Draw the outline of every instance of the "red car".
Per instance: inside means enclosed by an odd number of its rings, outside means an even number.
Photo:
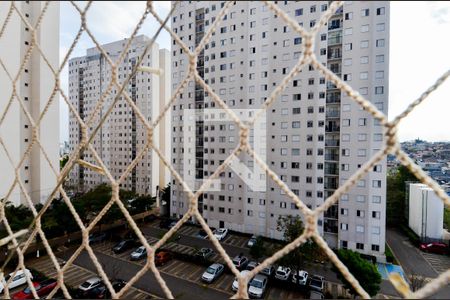
[[[422,243],[420,246],[420,250],[424,251],[425,252],[440,254],[448,254],[449,252],[449,246],[444,243],[438,242],[434,242],[430,243]]]
[[[39,297],[42,297],[49,294],[56,286],[58,282],[54,279],[49,279],[41,282],[33,282],[33,284]],[[12,299],[34,299],[34,297],[30,288],[26,286],[26,288],[12,295]]]
[[[162,265],[169,261],[172,258],[171,253],[163,251],[159,252],[155,255],[155,265],[158,266]]]

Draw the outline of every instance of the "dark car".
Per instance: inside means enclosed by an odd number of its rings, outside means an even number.
[[[111,298],[111,294],[106,286],[107,285],[102,284],[90,290],[86,293],[86,298],[91,299],[109,299]]]
[[[314,290],[322,293],[324,288],[324,278],[321,276],[317,275],[313,275],[310,277],[310,281],[309,286],[311,290]]]
[[[91,244],[104,241],[107,239],[107,234],[103,232],[99,232],[97,233],[93,233],[89,235],[89,243]]]
[[[119,292],[126,284],[127,282],[121,279],[117,279],[115,280],[111,283],[113,288],[116,291],[114,292]]]
[[[433,242],[431,243],[422,243],[420,246],[420,250],[431,253],[440,254],[448,254],[449,252],[449,246],[444,243],[438,242]]]
[[[158,219],[158,217],[156,215],[152,214],[149,215],[143,219],[147,222],[152,222]]]
[[[206,231],[203,230],[199,230],[196,236],[197,237],[203,239],[207,239],[208,237],[208,236],[206,232]]]
[[[170,227],[171,223],[175,220],[169,219],[162,219],[159,224],[159,227],[163,229],[170,229]]]
[[[232,261],[234,265],[235,265],[238,270],[244,270],[248,264],[249,262],[248,258],[240,254],[241,255],[237,255],[239,256],[234,257]]]
[[[201,260],[205,260],[209,258],[214,255],[214,253],[213,249],[209,248],[203,248],[199,250],[195,255],[196,258]]]
[[[39,297],[43,297],[47,295],[56,287],[57,283],[58,282],[54,279],[50,279],[40,282],[33,282],[33,285]],[[26,288],[12,295],[12,299],[34,299],[34,297],[31,291],[30,287],[26,287]]]
[[[112,248],[113,252],[117,254],[125,251],[132,248],[135,244],[134,240],[128,239],[121,241]]]

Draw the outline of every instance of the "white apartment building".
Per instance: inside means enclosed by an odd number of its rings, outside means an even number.
[[[265,123],[267,132],[265,137],[250,136],[250,142],[255,144],[258,137],[266,144],[265,149],[254,149],[266,155],[266,163],[309,208],[316,208],[382,147],[383,127],[370,115],[310,66],[305,66],[266,112]],[[238,1],[232,6],[198,58],[197,70],[204,80],[231,109],[248,110],[259,109],[276,87],[298,61],[302,50],[302,38],[261,2]],[[319,29],[314,50],[318,59],[382,111],[387,114],[388,102],[389,38],[389,2],[348,1],[332,17],[326,26]],[[211,110],[220,108],[200,85],[190,82],[182,92],[172,109],[172,164],[183,177],[195,176],[200,181],[210,176],[236,146],[239,140],[238,127],[233,122],[216,120],[212,122]],[[353,249],[383,260],[385,247],[386,163],[384,159],[319,219],[319,230],[331,247]],[[300,211],[277,185],[264,174],[253,174],[266,182],[267,190],[255,191],[229,168],[220,175],[220,191],[205,192],[199,200],[199,209],[211,227],[225,227],[238,231],[257,234],[280,239],[283,233],[276,230],[279,215],[298,215]],[[179,4],[172,19],[172,28],[192,51],[213,23],[224,2],[185,2]],[[275,1],[287,14],[307,30],[311,30],[329,5],[328,1]],[[174,40],[172,46],[172,92],[187,75],[188,57]],[[178,217],[187,212],[188,205],[186,194],[176,180],[172,179],[171,215]],[[184,111],[195,108],[203,118],[197,118],[194,126],[185,126]],[[192,127],[196,130],[191,149],[186,147],[185,135]],[[247,157],[241,157],[251,170],[257,164]],[[191,188],[198,190],[198,184]]]
[[[0,136],[14,165],[12,166],[4,149],[0,146],[0,199],[6,198],[15,178],[15,168],[20,165],[18,174],[24,187],[24,194],[16,183],[7,200],[16,205],[27,204],[25,193],[30,197],[33,203],[42,203],[46,201],[56,186],[56,176],[52,167],[59,173],[59,93],[55,95],[37,130],[38,137],[42,147],[47,154],[52,166],[46,160],[43,152],[36,142],[32,146],[30,154],[21,162],[22,158],[32,144],[33,134],[32,124],[22,108],[16,97],[10,102],[13,91],[13,85],[5,70],[0,66],[0,118],[3,118],[5,110],[10,106],[4,118],[0,123]],[[36,47],[34,47],[29,58],[24,65],[15,86],[17,95],[23,102],[32,119],[36,124],[49,100],[55,85],[54,76]],[[12,78],[16,77],[26,54],[30,49],[32,41],[32,33],[30,28],[20,17],[18,13],[14,10],[0,39],[0,58],[4,64],[7,71]],[[36,33],[37,41],[52,67],[56,70],[59,68],[59,2],[53,2],[49,6]],[[45,3],[40,1],[23,1],[16,2],[16,6],[28,23],[34,26],[40,15]],[[0,2],[0,24],[4,24],[8,14],[10,2]]]
[[[93,147],[115,179],[119,179],[141,150],[148,141],[147,130],[137,115],[122,95],[96,134],[92,142]],[[96,48],[90,48],[84,57],[72,58],[69,62],[69,98],[83,120],[87,122],[98,103],[110,84],[112,74],[110,66],[102,53]],[[160,75],[154,72],[146,72],[138,71],[129,82],[126,91],[146,119],[151,123],[155,121],[166,103],[170,94],[170,78],[169,51],[165,49],[159,49],[158,43],[154,43],[145,55],[141,66],[160,69]],[[149,194],[154,195],[158,186],[163,187],[169,182],[169,175],[155,153],[151,150],[145,153],[140,161],[121,184],[122,189],[134,191],[140,194]],[[118,81],[122,84],[130,75],[146,47],[152,41],[142,34],[134,38],[125,58],[120,64],[117,70]],[[109,182],[105,176],[91,169],[76,165],[71,171],[69,184],[77,189],[85,191],[100,184]],[[170,157],[170,148],[164,140],[166,128],[170,128],[170,117],[165,117],[154,131],[153,136],[153,142],[166,157]],[[100,118],[108,111],[119,90],[115,85],[106,96],[105,100],[94,122],[89,127],[89,137],[99,123]],[[69,143],[71,153],[79,145],[81,138],[80,127],[75,117],[71,112],[69,123]],[[102,46],[112,60],[116,62],[128,41],[124,40],[113,42]],[[94,165],[99,165],[90,150],[86,150],[81,154],[80,158]]]

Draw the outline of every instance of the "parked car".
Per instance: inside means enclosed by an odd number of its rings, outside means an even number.
[[[232,261],[234,265],[235,265],[238,270],[242,270],[245,269],[249,262],[248,258],[241,254],[236,256],[235,256]]]
[[[38,296],[41,297],[48,295],[56,286],[58,282],[54,279],[49,279],[41,282],[33,282],[33,285],[35,289]],[[27,287],[22,290],[12,295],[12,299],[34,299],[34,297],[30,288],[31,287]]]
[[[236,292],[238,290],[239,286],[238,278],[236,276],[232,284],[232,290]],[[246,275],[251,272],[248,270],[243,270],[239,273],[243,276],[247,276]]]
[[[98,233],[93,233],[89,235],[89,243],[91,244],[104,241],[107,239],[107,234],[103,232],[96,232]]]
[[[440,254],[448,254],[449,252],[449,247],[447,244],[439,242],[433,242],[431,243],[421,243],[420,246],[420,250],[431,253]]]
[[[267,276],[259,274],[258,274],[249,282],[249,286],[248,293],[249,297],[256,298],[263,298],[266,290],[268,280]]]
[[[9,280],[11,280],[8,285],[9,290],[24,284],[26,283],[26,276],[28,276],[31,280],[33,279],[33,275],[31,273],[28,269],[23,269],[25,270],[19,269],[21,270],[17,270],[17,272],[13,272],[6,276],[5,277],[1,283],[0,281],[0,293],[2,293],[6,284]]]
[[[202,280],[208,283],[210,283],[214,281],[216,279],[223,273],[224,269],[224,265],[216,263],[214,263],[206,269],[202,276]]]
[[[228,233],[228,229],[224,228],[220,228],[215,230],[214,231],[213,233],[216,238],[220,241],[221,241],[226,237]]]
[[[309,293],[309,299],[325,299],[324,295],[323,294],[323,293],[317,291],[311,290]]]
[[[146,257],[147,255],[147,251],[145,247],[146,246],[141,246],[138,248],[130,254],[130,259],[133,260],[139,260]]]
[[[259,263],[255,261],[250,261],[245,269],[250,271],[257,267],[260,263]]]
[[[285,281],[289,279],[291,273],[291,269],[287,267],[279,266],[276,271],[275,274],[275,278],[280,280]]]
[[[214,253],[213,249],[209,248],[201,248],[195,255],[196,257],[200,259],[204,259],[205,260],[214,255]]]
[[[313,275],[310,277],[310,281],[309,286],[311,290],[316,290],[314,291],[322,292],[324,288],[324,278],[321,276],[317,275]]]
[[[260,274],[264,275],[270,277],[268,278],[272,277],[275,272],[275,270],[274,266],[270,265],[268,266],[261,271]]]
[[[250,239],[247,244],[247,247],[251,247],[256,243],[257,237],[256,235],[253,235]]]
[[[163,265],[169,261],[172,257],[171,253],[170,253],[166,251],[160,251],[162,252],[158,252],[155,256],[155,265],[158,266]]]
[[[121,241],[112,248],[113,252],[117,254],[122,253],[127,250],[132,248],[135,244],[134,240],[130,239],[126,239]]]
[[[90,299],[109,299],[111,298],[111,294],[106,286],[103,283],[93,288],[87,292],[86,297]]]
[[[202,230],[199,230],[196,236],[197,237],[203,239],[207,239],[208,237],[207,233],[205,232],[207,231],[205,231],[201,229]]]
[[[296,284],[298,283],[300,286],[306,286],[308,278],[308,274],[306,271],[300,270],[302,271],[298,271],[298,277],[297,279],[297,274],[293,273],[292,280],[293,283]]]
[[[169,219],[162,219],[159,224],[159,227],[163,229],[170,229],[170,224],[175,220]]]
[[[168,228],[170,229],[174,227],[178,222],[179,221],[173,221],[169,224]]]
[[[78,288],[80,291],[85,292],[86,292],[102,284],[103,284],[101,278],[97,277],[93,277],[91,278],[90,278],[81,284]]]
[[[126,284],[127,282],[121,279],[117,279],[112,282],[111,281],[112,286],[115,291],[115,292],[119,292]]]

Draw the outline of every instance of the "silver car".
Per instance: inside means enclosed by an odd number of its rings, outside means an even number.
[[[224,270],[224,266],[221,264],[215,263],[208,267],[206,271],[204,272],[202,276],[202,280],[208,283],[210,283],[214,281],[216,279],[222,274]]]
[[[238,279],[237,277],[236,277],[233,282],[232,285],[232,290],[236,292],[237,291],[238,291],[239,284]],[[249,273],[251,272],[248,270],[244,270],[240,272],[241,276],[245,276]]]
[[[256,298],[263,298],[266,290],[268,280],[267,276],[262,275],[258,274],[249,282],[249,288],[248,293],[249,297]]]
[[[138,260],[143,258],[147,256],[147,251],[145,247],[146,246],[141,246],[131,253],[130,258],[132,260]]]
[[[275,273],[275,278],[280,280],[284,281],[288,280],[291,273],[291,269],[287,267],[279,266],[276,272]]]
[[[102,283],[102,280],[98,277],[93,277],[91,278],[90,278],[84,282],[79,286],[79,289],[84,292],[89,291],[98,286]]]

